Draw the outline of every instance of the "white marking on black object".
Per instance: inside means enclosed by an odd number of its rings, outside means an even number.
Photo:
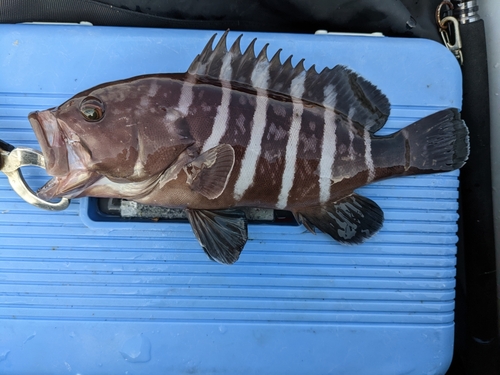
[[[365,127],[364,131],[364,135],[365,155],[365,162],[368,169],[368,172],[367,183],[369,183],[373,181],[375,177],[375,170],[372,153],[371,148],[371,135],[369,131]]]
[[[231,59],[232,55],[228,53],[224,56],[219,77],[222,87],[222,95],[221,102],[217,109],[217,113],[213,123],[212,132],[205,142],[202,149],[202,153],[218,145],[226,132],[228,127],[229,115],[229,107],[231,99],[231,87],[230,83],[232,76]]]
[[[257,94],[256,101],[256,105],[253,117],[250,140],[241,163],[240,172],[234,188],[234,198],[239,200],[254,181],[258,159],[261,153],[261,146],[267,119],[267,111],[268,101],[267,90],[269,79],[269,63],[266,59],[258,61],[252,72],[251,79],[252,85],[256,87]]]
[[[321,156],[319,168],[320,170],[319,182],[320,194],[320,203],[322,204],[326,202],[330,199],[330,189],[332,181],[331,178],[333,165],[335,160],[336,152],[336,134],[335,113],[331,110],[325,107],[324,116],[324,129],[321,150]],[[327,85],[324,89],[324,106],[327,107],[327,103],[334,108],[336,100],[336,92],[333,85]]]
[[[281,189],[276,206],[277,208],[282,209],[287,207],[289,195],[294,183],[295,175],[295,170],[297,159],[297,153],[300,131],[302,120],[302,115],[304,107],[301,98],[303,94],[306,72],[304,71],[291,81],[291,94],[293,105],[293,109],[292,120],[287,143],[286,150],[285,164],[282,179]]]

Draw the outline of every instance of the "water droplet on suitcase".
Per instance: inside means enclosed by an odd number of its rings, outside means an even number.
[[[10,350],[6,350],[4,351],[0,351],[0,362],[5,360],[10,352]]]
[[[34,331],[31,335],[27,337],[25,341],[24,340],[23,345],[27,343],[29,341],[33,339],[36,335],[36,331]]]
[[[151,343],[143,334],[139,334],[130,338],[126,341],[124,343],[119,351],[122,356],[126,361],[135,363],[142,362],[148,362],[150,359]]]

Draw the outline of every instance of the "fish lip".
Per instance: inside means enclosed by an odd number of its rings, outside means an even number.
[[[67,146],[63,133],[58,124],[57,118],[53,115],[52,110],[50,110],[32,112],[28,116],[29,121],[33,129],[37,139],[41,147],[45,160],[45,168],[48,174],[55,176],[63,176],[69,173]]]

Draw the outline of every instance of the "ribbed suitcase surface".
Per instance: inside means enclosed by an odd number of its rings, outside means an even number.
[[[236,265],[224,266],[208,261],[187,223],[141,222],[96,218],[94,199],[74,200],[65,212],[46,212],[26,204],[11,189],[4,174],[0,178],[0,373],[21,374],[199,373],[204,374],[444,374],[452,358],[458,172],[391,179],[358,190],[377,202],[385,212],[386,220],[381,232],[361,246],[341,246],[325,234],[310,235],[303,226],[260,224],[249,225],[249,241]],[[184,72],[214,32],[206,31],[47,25],[0,25],[0,138],[17,146],[39,148],[26,116],[30,112],[58,105],[74,94],[99,83],[146,73]],[[318,70],[338,64],[346,65],[379,87],[388,97],[392,105],[391,118],[379,134],[388,134],[442,108],[461,107],[461,72],[452,54],[436,43],[424,40],[358,36],[269,34],[246,33],[242,40],[242,50],[257,36],[256,51],[269,42],[269,56],[281,47],[283,59],[293,53],[295,64],[304,57],[306,68],[315,63]],[[24,175],[30,186],[40,187],[47,179],[43,170],[25,168]],[[240,34],[235,31],[228,36],[229,44]]]

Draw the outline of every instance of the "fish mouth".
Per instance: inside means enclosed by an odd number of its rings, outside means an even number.
[[[41,199],[49,200],[60,197],[73,198],[81,194],[90,185],[99,179],[98,175],[87,170],[82,162],[82,156],[85,160],[85,152],[82,145],[78,142],[69,143],[67,137],[58,120],[52,113],[53,109],[43,111],[30,113],[28,118],[40,145],[45,159],[45,168],[48,174],[54,177],[40,188],[37,194]]]
[[[28,118],[40,145],[45,159],[45,169],[49,175],[62,177],[69,173],[69,169],[67,145],[63,133],[58,124],[57,119],[50,110],[33,112],[28,115]]]

